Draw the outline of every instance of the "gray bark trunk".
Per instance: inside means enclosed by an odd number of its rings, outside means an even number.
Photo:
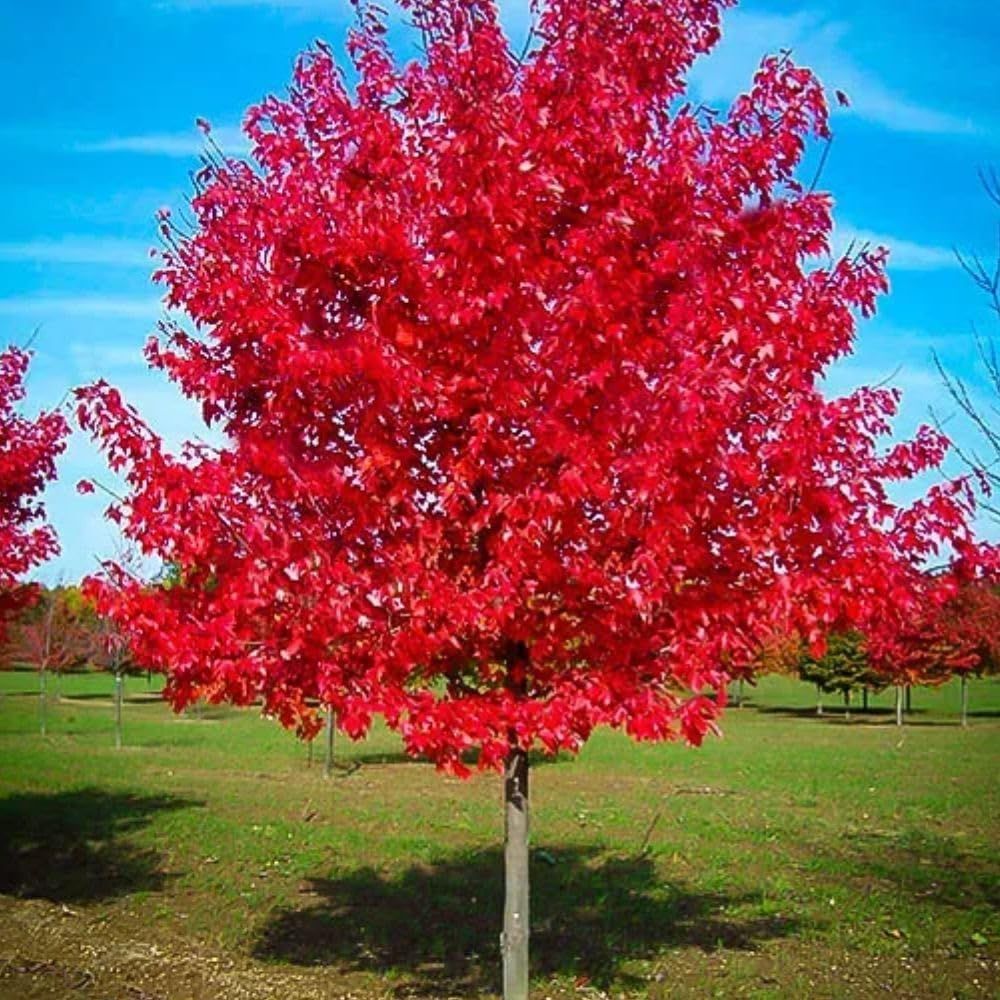
[[[819,684],[816,685],[817,697],[817,707],[816,712],[817,716],[822,716],[823,712],[822,689]]]
[[[326,712],[325,729],[325,746],[324,777],[328,778],[332,777],[334,762],[334,745],[336,717],[332,707],[327,706]]]
[[[737,694],[737,707],[742,709],[744,702],[744,679],[740,678],[738,681]]]
[[[504,782],[505,816],[505,898],[503,933],[501,937],[501,949],[503,962],[503,1000],[527,1000],[529,977],[529,831],[528,756],[525,750],[512,746],[506,762]]]
[[[968,675],[963,672],[961,676],[961,723],[962,727],[967,727],[968,723]]]
[[[116,673],[114,678],[115,682],[114,706],[115,724],[115,749],[121,749],[123,745],[122,720],[123,684],[123,678],[121,674]]]
[[[849,689],[844,690],[845,718],[846,721],[850,721],[851,715],[851,693]]]
[[[869,709],[869,690],[866,686],[863,690],[863,711],[867,712]]]
[[[905,710],[908,714],[912,712],[912,687],[908,684],[905,688]]]
[[[895,692],[896,726],[903,726],[903,687],[897,684]]]

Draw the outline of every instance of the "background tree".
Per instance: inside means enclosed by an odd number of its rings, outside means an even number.
[[[949,371],[935,352],[934,362],[951,399],[975,433],[975,444],[956,449],[959,457],[976,475],[981,485],[980,505],[995,521],[1000,522],[1000,506],[996,503],[1000,490],[1000,357],[995,336],[975,330],[976,345],[982,394],[980,398],[967,381]],[[930,628],[944,652],[944,658],[961,677],[961,717],[963,726],[967,725],[969,673],[995,672],[997,661],[997,575],[995,568],[989,580],[963,585],[960,593],[938,614]],[[999,241],[996,257],[990,264],[977,254],[959,254],[960,263],[977,288],[983,293],[995,320],[1000,321],[1000,245]],[[1000,178],[994,168],[980,173],[980,180],[988,199],[1000,210]],[[939,428],[947,422],[942,415],[935,415]]]
[[[1000,586],[993,582],[976,581],[964,584],[952,600],[940,610],[939,642],[942,657],[961,681],[961,723],[963,727],[968,725],[968,682],[971,675],[995,675],[1000,669]]]
[[[831,634],[823,654],[816,655],[805,649],[798,665],[798,674],[802,679],[815,685],[819,692],[839,692],[844,698],[846,713],[849,719],[852,693],[857,690],[879,690],[887,684],[885,678],[873,668],[869,660],[864,636],[856,630]],[[816,714],[822,714],[822,702],[820,693]]]
[[[148,661],[140,667],[132,651],[127,632],[114,617],[100,612],[99,603],[106,595],[107,584],[97,585],[93,579],[86,579],[82,588],[83,599],[98,613],[90,637],[89,656],[94,666],[111,674],[114,684],[113,695],[115,747],[120,750],[123,745],[123,710],[125,678],[128,674],[145,671],[148,683],[151,671]],[[123,575],[134,584],[139,584],[142,565],[140,554],[134,546],[124,543],[118,546],[115,564]],[[168,563],[154,582],[144,584],[144,589],[169,590],[178,583],[179,571]]]
[[[55,460],[64,448],[68,425],[60,412],[43,412],[31,420],[18,412],[25,395],[24,383],[30,358],[26,351],[11,348],[0,354],[0,644],[3,640],[5,625],[10,615],[30,602],[36,591],[21,581],[27,572],[59,551],[54,532],[44,521],[44,509],[38,497],[46,484],[55,476]]]
[[[968,381],[948,371],[938,355],[934,353],[934,362],[951,399],[960,414],[975,432],[975,444],[965,447],[955,447],[959,457],[979,477],[983,490],[979,505],[1000,523],[1000,506],[997,499],[1000,494],[1000,357],[995,336],[982,334],[976,330],[976,345],[982,394],[981,399]],[[1000,321],[1000,244],[993,263],[985,261],[978,255],[959,255],[960,263],[975,285],[985,296],[996,320]],[[982,185],[989,200],[1000,210],[1000,175],[993,169],[980,173]],[[934,415],[939,427],[949,422],[944,415]]]
[[[906,625],[891,636],[882,636],[878,643],[877,668],[902,688],[917,684],[937,686],[956,676],[961,680],[961,723],[967,725],[968,699],[968,680],[971,675],[994,672],[1000,657],[1000,589],[997,584],[996,550],[984,546],[982,553],[987,563],[960,559],[932,582],[935,591]],[[897,722],[900,710],[897,705]]]
[[[37,587],[32,606],[23,610],[8,628],[7,641],[2,652],[3,659],[10,663],[28,664],[37,669],[39,676],[39,720],[41,736],[47,735],[48,707],[48,675],[53,670],[59,678],[64,671],[86,662],[89,650],[89,631],[82,605],[69,589],[60,586],[53,588]]]
[[[907,620],[900,623],[874,622],[868,635],[870,656],[875,670],[896,686],[896,722],[902,726],[904,693],[915,685],[938,686],[956,675],[962,677],[963,723],[965,719],[968,674],[995,661],[998,640],[994,629],[998,613],[996,592],[1000,573],[1000,547],[987,543],[963,549],[941,572],[924,574],[915,591],[917,599]]]
[[[113,703],[114,713],[115,743],[116,750],[123,747],[123,708],[125,675],[136,669],[125,634],[113,619],[103,616],[91,636],[90,659],[95,666],[106,671],[112,675],[114,683]]]
[[[770,675],[789,677],[799,677],[799,664],[805,654],[805,647],[801,638],[793,632],[775,632],[763,640],[760,647],[744,671],[747,675],[755,677]]]
[[[776,633],[765,639],[753,660],[753,671],[755,675],[797,676],[799,664],[804,652],[801,638],[793,634]]]
[[[174,457],[113,388],[101,383],[79,391],[79,417],[128,484],[125,500],[109,511],[142,549],[181,568],[176,586],[151,588],[109,563],[100,600],[142,661],[165,665],[168,697],[181,708],[202,691],[243,704],[261,696],[265,711],[308,735],[321,725],[310,702],[331,706],[346,733],[360,737],[377,711],[401,734],[407,750],[462,775],[474,764],[504,771],[506,898],[503,943],[505,997],[527,996],[528,749],[577,751],[597,724],[621,727],[638,739],[702,741],[724,706],[729,664],[747,661],[775,629],[796,630],[809,642],[878,614],[899,617],[921,561],[947,541],[963,542],[971,498],[963,483],[942,484],[907,509],[891,502],[885,485],[939,464],[947,445],[932,429],[886,451],[878,444],[899,401],[895,391],[872,388],[827,401],[818,384],[828,364],[851,349],[857,313],[869,314],[885,284],[881,251],[813,264],[830,245],[831,199],[794,179],[809,136],[829,137],[825,96],[813,76],[784,57],[765,59],[751,89],[720,117],[683,104],[685,71],[719,36],[720,3],[709,0],[554,0],[540,7],[528,51],[514,52],[487,0],[410,0],[403,4],[423,40],[424,58],[396,66],[379,10],[362,5],[348,44],[359,78],[350,89],[325,45],[301,58],[288,99],[268,98],[245,116],[254,165],[209,150],[192,199],[193,231],[162,219],[166,249],[158,277],[191,324],[167,321],[147,352],[225,433],[221,449],[192,443]]]

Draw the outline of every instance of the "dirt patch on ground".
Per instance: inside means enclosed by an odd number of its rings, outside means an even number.
[[[310,973],[263,967],[260,963],[193,950],[180,940],[145,940],[139,928],[134,935],[65,906],[37,901],[19,901],[0,897],[0,996],[5,1000],[58,1000],[69,997],[90,1000],[284,1000],[289,997],[310,1000],[329,998],[376,1000],[393,994],[354,989],[348,984],[334,992]]]
[[[476,988],[458,992],[452,982],[435,991],[432,968],[426,968],[420,985],[389,975],[382,978],[325,965],[307,968],[260,962],[241,956],[217,954],[179,938],[148,939],[141,928],[122,926],[62,904],[0,897],[0,1000],[286,1000],[404,1000],[410,998],[445,1000],[488,1000],[496,994]],[[753,949],[745,953],[709,952],[693,947],[680,948],[660,962],[645,983],[623,993],[607,993],[581,977],[574,982],[542,985],[536,991],[537,1000],[648,998],[754,997],[875,998],[995,997],[1000,989],[1000,961],[979,956],[886,956],[876,962],[871,957],[808,947],[808,943],[786,940],[774,948]]]

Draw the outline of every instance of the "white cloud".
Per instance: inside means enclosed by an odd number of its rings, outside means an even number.
[[[77,370],[85,380],[108,376],[111,371],[118,372],[122,370],[147,369],[148,364],[143,353],[141,343],[124,343],[88,339],[72,342],[68,348]]]
[[[283,10],[295,10],[330,15],[338,14],[345,20],[354,17],[348,0],[157,0],[156,7],[186,10],[208,10],[226,8],[262,7]],[[520,24],[525,23],[530,19],[531,0],[499,0],[501,16],[506,23]]]
[[[277,9],[294,10],[330,14],[338,5],[337,0],[158,0],[156,7],[188,10],[207,10],[223,8],[262,7]],[[341,13],[348,13],[346,0],[341,0]]]
[[[354,16],[349,0],[156,0],[155,7],[164,10],[198,12],[255,8],[273,11],[282,11],[301,16],[317,17],[346,23],[353,20]],[[519,50],[526,40],[528,31],[533,19],[532,0],[498,0],[501,20],[515,49]],[[397,4],[388,4],[391,9]]]
[[[164,312],[163,302],[155,298],[144,298],[107,295],[85,295],[81,296],[17,296],[0,299],[0,315],[26,318],[40,322],[50,317],[71,315],[75,316],[153,320]]]
[[[983,131],[970,119],[953,115],[923,104],[893,90],[881,82],[869,69],[856,65],[849,54],[846,42],[847,25],[805,10],[792,14],[775,14],[736,10],[724,16],[723,39],[713,53],[696,64],[690,77],[695,89],[704,101],[715,104],[726,102],[748,89],[755,69],[764,55],[789,48],[796,60],[814,69],[826,87],[840,89],[849,95],[853,114],[893,131],[937,134],[970,135]]]
[[[106,267],[151,268],[149,245],[136,241],[90,237],[67,236],[54,239],[45,239],[17,242],[0,242],[0,261],[11,262],[98,265]]]
[[[956,268],[958,263],[955,253],[952,249],[923,244],[895,236],[878,233],[840,223],[836,228],[832,242],[834,255],[839,257],[853,245],[857,249],[865,245],[888,248],[890,252],[889,269],[897,271],[932,271]]]
[[[823,384],[824,393],[829,397],[844,395],[860,386],[884,383],[899,388],[902,392],[900,411],[893,423],[893,434],[886,444],[911,437],[918,426],[941,421],[943,431],[961,451],[968,455],[976,453],[982,446],[981,434],[956,409],[938,372],[927,363],[916,360],[914,347],[920,344],[926,345],[936,339],[925,333],[902,334],[891,342],[897,345],[899,363],[848,358],[832,366]],[[948,453],[942,469],[924,473],[915,480],[894,485],[891,492],[896,501],[909,502],[917,498],[935,481],[965,475],[968,471],[955,449]],[[1000,543],[1000,523],[981,510],[973,523],[978,537]],[[971,399],[980,412],[987,412],[995,402],[988,393],[988,387],[977,387],[970,378],[967,383]],[[861,349],[865,354],[873,339],[862,332]],[[884,342],[881,346],[885,350],[891,345]],[[929,352],[925,349],[921,354],[925,359]]]
[[[95,154],[131,154],[181,158],[196,157],[206,149],[206,138],[198,131],[194,129],[188,132],[149,133],[107,137],[102,139],[75,143],[73,147],[75,152]],[[236,156],[243,155],[249,150],[248,141],[238,126],[220,126],[212,128],[211,135],[215,143],[228,155]]]
[[[880,365],[873,362],[859,363],[851,357],[832,365],[823,382],[824,393],[830,397],[846,395],[862,386],[884,385],[900,389],[909,414],[915,422],[928,422],[929,416],[925,409],[922,417],[914,409],[914,402],[923,410],[928,400],[933,402],[944,398],[945,390],[937,373],[924,365],[903,362],[895,366],[890,364]]]

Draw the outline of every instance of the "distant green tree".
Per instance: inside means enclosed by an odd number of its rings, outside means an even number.
[[[822,693],[840,692],[844,699],[846,710],[849,717],[852,693],[858,690],[880,690],[886,686],[886,679],[874,670],[869,661],[863,636],[854,630],[842,633],[834,633],[829,637],[825,653],[818,657],[805,648],[798,665],[798,673],[801,678],[816,685],[818,695],[817,714],[822,714]]]

